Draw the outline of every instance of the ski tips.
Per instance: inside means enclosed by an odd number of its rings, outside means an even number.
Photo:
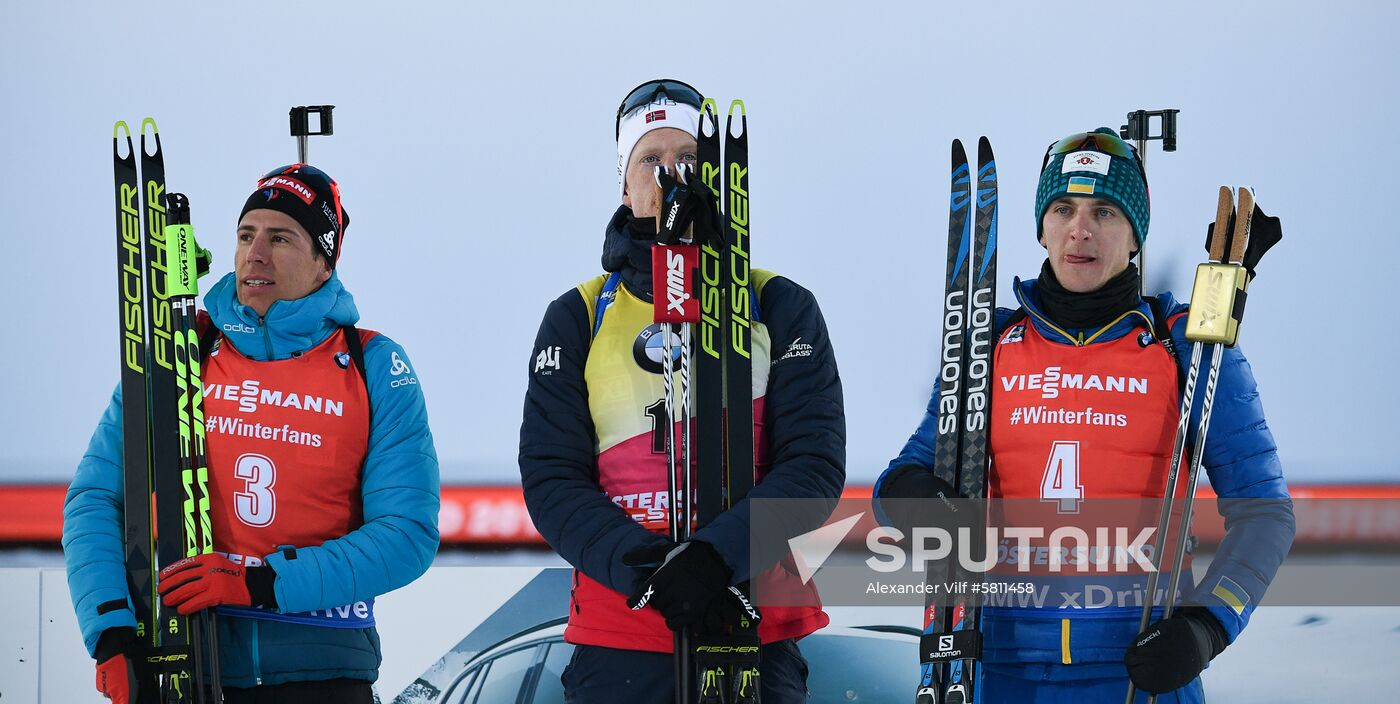
[[[966,152],[960,139],[952,139],[951,150],[952,160],[956,163],[966,161]]]
[[[124,121],[117,121],[114,126],[113,147],[113,154],[116,161],[129,166],[134,164],[135,149],[133,145],[132,135],[129,125]]]
[[[991,145],[989,139],[985,136],[981,136],[978,142],[979,181],[986,180],[989,178],[995,179],[995,161]]]
[[[705,98],[702,103],[699,124],[699,133],[701,137],[710,137],[718,134],[718,117],[716,101],[712,98]]]
[[[746,135],[747,125],[746,109],[743,101],[735,98],[730,104],[727,117],[726,126],[726,130],[727,136],[731,139],[736,139],[743,135]],[[734,120],[737,112],[738,120]],[[738,131],[734,131],[737,125]]]
[[[143,119],[141,126],[141,150],[144,157],[157,157],[161,152],[160,138],[156,124],[153,118],[148,117]],[[154,151],[147,150],[147,128],[149,125],[151,141]]]

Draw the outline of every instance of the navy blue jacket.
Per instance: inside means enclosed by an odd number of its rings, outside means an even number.
[[[634,548],[666,540],[638,525],[600,491],[596,467],[597,444],[583,374],[593,332],[586,305],[578,289],[571,289],[548,305],[526,368],[533,372],[537,355],[551,348],[560,348],[558,371],[548,376],[530,373],[520,436],[519,464],[525,501],[537,529],[558,554],[580,571],[615,591],[626,594],[650,571],[624,565],[621,557]],[[799,337],[813,348],[813,354],[774,361],[770,370],[765,409],[771,461],[769,472],[743,501],[694,534],[695,539],[711,543],[734,573],[734,583],[746,581],[751,575],[749,504],[756,498],[839,498],[845,479],[845,424],[840,379],[824,321],[813,294],[789,280],[774,276],[760,293],[761,316],[776,346]],[[650,300],[649,242],[630,238],[625,233],[627,211],[624,207],[616,212],[606,230],[604,268],[621,273],[624,286],[645,300]],[[770,536],[785,545],[787,536]]]

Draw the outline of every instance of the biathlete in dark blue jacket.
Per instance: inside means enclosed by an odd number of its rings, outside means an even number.
[[[788,279],[755,268],[752,279],[757,298],[752,344],[756,485],[747,498],[706,525],[677,551],[667,535],[667,458],[654,441],[654,407],[663,395],[662,367],[645,342],[660,330],[652,321],[651,253],[660,198],[653,167],[696,163],[701,94],[679,81],[649,81],[631,92],[619,109],[616,134],[621,203],[605,227],[601,274],[564,293],[547,308],[530,359],[519,458],[525,500],[536,527],[552,547],[576,569],[565,639],[579,646],[562,677],[569,702],[670,702],[673,696],[673,630],[700,628],[730,607],[728,587],[748,581],[792,594],[806,590],[791,564],[764,565],[756,574],[750,563],[750,505],[754,499],[815,498],[834,502],[844,485],[845,429],[840,379],[823,318],[812,294]],[[769,704],[806,701],[806,665],[794,642],[829,622],[819,606],[761,607],[762,697]],[[657,588],[646,609],[631,611],[627,595],[663,572],[674,589]],[[666,561],[661,567],[643,567],[625,556],[648,553]]]
[[[1132,262],[1148,232],[1149,206],[1145,176],[1135,150],[1107,128],[1063,138],[1048,149],[1036,196],[1037,234],[1049,255],[1038,278],[1013,284],[1018,310],[998,309],[989,423],[991,464],[986,495],[1003,506],[1046,506],[1068,525],[1089,502],[1155,507],[1135,512],[1139,527],[1155,527],[1179,414],[1181,370],[1189,365],[1190,343],[1184,338],[1186,308],[1166,293],[1149,302],[1139,295],[1139,272]],[[1295,521],[1275,445],[1249,365],[1238,348],[1225,349],[1203,461],[1228,530],[1206,574],[1194,584],[1186,566],[1178,611],[1139,634],[1145,579],[1143,572],[1110,574],[1110,545],[1069,556],[1069,568],[1057,575],[1047,572],[1046,545],[1003,551],[994,571],[1056,588],[1037,593],[1049,596],[983,607],[984,667],[979,702],[1123,702],[1130,677],[1144,702],[1149,693],[1166,693],[1161,702],[1200,702],[1203,698],[1199,672],[1241,633],[1292,543]],[[883,499],[929,497],[953,490],[932,476],[939,395],[936,388],[920,425],[876,484],[877,507],[889,523],[907,523],[877,502]],[[1093,576],[1075,571],[1081,558],[1106,567]],[[1198,392],[1193,417],[1199,414],[1204,394]]]
[[[234,270],[209,290],[199,328],[214,340],[203,367],[211,520],[215,552],[162,566],[158,590],[164,603],[185,615],[217,605],[222,683],[227,702],[371,702],[382,656],[374,618],[374,598],[415,580],[429,567],[438,547],[439,474],[421,387],[403,348],[385,335],[352,327],[359,317],[352,297],[334,272],[348,221],[336,183],[320,169],[298,163],[266,174],[246,201],[238,223]],[[136,671],[145,665],[124,568],[121,400],[119,388],[98,425],[66,496],[62,539],[71,594],[86,646],[98,662],[98,690],[116,702],[136,701]],[[360,336],[363,359],[356,360],[349,334]]]

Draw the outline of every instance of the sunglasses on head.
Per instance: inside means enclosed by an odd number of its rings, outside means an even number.
[[[325,172],[313,166],[306,164],[292,164],[273,169],[263,176],[259,181],[276,176],[290,175],[288,176],[305,175],[321,178],[330,185],[331,199],[335,207],[337,222],[343,230],[345,220],[341,203],[341,195],[336,181]]]
[[[659,101],[661,95],[672,101],[692,106],[697,110],[701,109],[703,97],[694,87],[680,81],[669,79],[663,79],[645,82],[628,93],[619,106],[615,122],[615,139],[620,136],[620,122],[623,116],[638,108]]]
[[[1085,132],[1069,136],[1055,142],[1048,147],[1042,162],[1042,173],[1053,156],[1081,151],[1094,151],[1124,158],[1130,158],[1137,167],[1144,183],[1147,183],[1145,171],[1136,149],[1133,145],[1114,135],[1101,132]]]

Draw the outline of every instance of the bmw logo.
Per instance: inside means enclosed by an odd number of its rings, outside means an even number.
[[[1138,340],[1140,347],[1145,348],[1152,344],[1154,337],[1149,331],[1143,331],[1139,336]]]
[[[348,352],[340,352],[335,355],[335,363],[343,370],[348,370],[350,363],[350,356]]]
[[[632,349],[634,354],[634,358],[641,369],[653,374],[661,374],[663,370],[664,353],[663,348],[663,338],[661,334],[661,324],[653,323],[642,330],[635,339]],[[671,339],[673,363],[681,359],[681,338],[673,329],[670,335]]]

